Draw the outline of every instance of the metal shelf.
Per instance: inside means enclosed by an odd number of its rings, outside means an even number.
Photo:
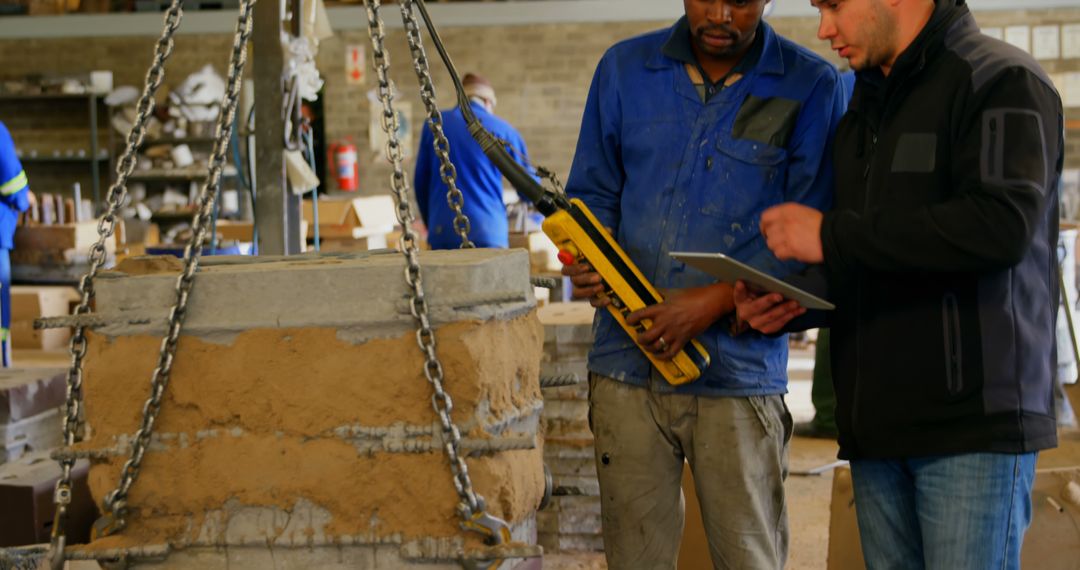
[[[207,136],[205,137],[166,137],[155,139],[151,139],[147,138],[142,141],[142,147],[157,145],[162,145],[169,144],[173,145],[184,144],[206,144],[215,142],[216,138]],[[125,139],[120,139],[118,142],[122,145],[127,143]]]
[[[99,139],[99,107],[103,104],[104,94],[88,92],[76,94],[64,93],[0,93],[0,101],[18,102],[42,101],[47,102],[72,101],[87,105],[86,112],[89,126],[87,156],[24,156],[19,159],[28,163],[61,163],[89,165],[92,201],[96,208],[101,202],[101,183],[102,163],[111,160],[109,156],[109,147],[101,145]],[[72,108],[65,106],[62,111],[69,112]],[[51,111],[56,111],[55,106],[49,106]]]
[[[75,156],[53,156],[46,155],[42,156],[25,156],[19,157],[20,162],[24,163],[45,162],[69,162],[78,163],[94,161],[102,162],[110,159],[109,155],[102,155],[95,158],[85,156],[81,157]]]
[[[194,209],[184,209],[182,210],[161,210],[152,212],[151,219],[154,220],[169,221],[173,222],[191,220],[194,216],[196,212]]]
[[[132,172],[128,179],[130,181],[171,181],[175,182],[196,181],[205,180],[209,175],[209,171],[201,168],[193,169],[151,169]],[[233,177],[237,175],[236,169],[232,167],[227,167],[222,174],[223,177]]]
[[[16,101],[39,100],[47,99],[48,100],[84,100],[90,98],[101,100],[106,96],[104,94],[92,93],[75,94],[59,93],[20,94],[0,93],[0,101]]]

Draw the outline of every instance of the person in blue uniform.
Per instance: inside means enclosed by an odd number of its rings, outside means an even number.
[[[503,199],[503,176],[483,153],[480,146],[470,135],[460,108],[456,107],[441,112],[444,131],[450,146],[449,154],[456,171],[456,182],[464,197],[463,211],[470,221],[469,239],[478,247],[505,248],[509,246],[508,222]],[[432,249],[457,249],[463,243],[453,224],[455,214],[447,202],[447,187],[440,175],[440,161],[433,147],[434,136],[428,124],[422,132],[415,170],[414,185],[422,220],[428,229],[428,243]],[[497,99],[492,85],[481,76],[470,73],[465,75],[462,81],[473,112],[487,130],[507,143],[510,151],[523,166],[528,166],[526,145],[520,134],[507,122],[494,114]]]
[[[787,337],[730,330],[733,287],[668,256],[673,251],[720,252],[781,278],[799,267],[779,261],[769,250],[757,226],[763,210],[787,200],[824,209],[831,203],[833,178],[828,149],[845,104],[839,71],[819,56],[779,35],[762,19],[768,0],[684,0],[685,17],[670,27],[617,43],[604,54],[595,73],[566,190],[570,196],[582,199],[645,276],[665,294],[665,301],[627,316],[627,322],[653,321],[649,331],[630,337],[606,309],[597,312],[588,364],[590,375],[590,424],[594,434],[606,558],[610,568],[676,569],[684,513],[680,483],[685,463],[692,471],[714,568],[781,569],[787,557],[788,529],[783,483],[792,424],[783,397],[787,389]],[[710,352],[711,365],[693,382],[673,388],[660,376],[634,340],[663,360],[671,358],[694,337]],[[606,304],[599,276],[585,263],[565,267],[576,298],[589,298],[597,308]]]
[[[19,214],[29,208],[29,187],[27,177],[16,152],[14,142],[4,124],[0,121],[0,202],[2,206],[0,210],[0,338],[2,338],[2,363],[4,367],[10,366],[11,360],[10,346],[11,298],[11,272],[9,252],[13,247],[14,234]]]

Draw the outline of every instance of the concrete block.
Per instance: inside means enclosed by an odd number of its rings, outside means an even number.
[[[231,568],[263,568],[271,548],[276,566],[335,568],[326,547],[348,544],[370,547],[389,542],[406,550],[400,561],[376,551],[375,568],[408,568],[419,559],[436,562],[456,558],[462,533],[454,514],[457,498],[443,451],[442,432],[431,406],[432,388],[424,374],[424,355],[416,345],[416,324],[409,313],[401,254],[368,254],[209,259],[197,275],[168,388],[140,477],[128,500],[139,514],[127,527],[142,544],[169,543],[186,547],[193,557],[199,548],[239,547]],[[476,492],[486,497],[489,513],[523,529],[521,540],[534,541],[533,515],[543,490],[542,451],[538,444],[542,403],[538,371],[543,329],[536,319],[525,253],[481,249],[420,254],[447,392],[453,399],[453,418],[463,434],[462,448]],[[98,453],[91,468],[91,493],[98,500],[114,487],[138,422],[179,268],[163,259],[135,259],[100,279],[95,316],[107,324],[91,333],[84,374],[90,436],[83,448]]]

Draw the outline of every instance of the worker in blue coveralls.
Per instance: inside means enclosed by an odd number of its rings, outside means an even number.
[[[671,251],[721,252],[779,277],[797,269],[772,256],[757,228],[762,210],[788,200],[826,209],[830,204],[833,178],[828,157],[831,137],[844,109],[844,99],[838,70],[815,54],[776,34],[762,18],[769,0],[684,0],[685,15],[671,27],[617,43],[600,60],[591,86],[567,189],[569,195],[582,199],[648,279],[665,293],[666,301],[629,315],[628,322],[652,319],[653,327],[635,339],[662,359],[669,359],[694,337],[710,352],[711,364],[697,381],[673,389],[606,310],[597,311],[589,357],[591,426],[594,434],[606,558],[611,569],[675,569],[683,524],[681,480],[685,459],[693,472],[714,568],[781,569],[787,557],[788,533],[784,489],[791,418],[784,401],[787,385],[787,337],[731,330],[732,286],[670,258]],[[588,298],[595,307],[605,306],[599,275],[584,263],[564,267],[576,298]]]
[[[509,246],[508,222],[503,197],[503,176],[484,154],[480,146],[470,135],[460,108],[456,107],[441,113],[444,131],[450,147],[449,156],[456,169],[456,182],[464,197],[463,211],[470,221],[469,239],[478,247],[505,248]],[[455,230],[454,220],[455,214],[447,202],[447,186],[440,176],[440,161],[434,150],[432,132],[428,124],[422,132],[415,170],[414,185],[422,219],[428,229],[428,243],[432,249],[455,249],[462,246],[462,240]],[[523,165],[527,165],[527,152],[523,138],[511,125],[493,113],[497,101],[494,88],[486,79],[476,74],[468,73],[461,80],[474,113],[486,129],[509,145],[511,154]]]
[[[14,143],[5,125],[0,121],[0,204],[0,270],[0,336],[2,336],[2,364],[6,369],[11,363],[11,344],[10,333],[11,311],[11,271],[9,253],[14,244],[13,239],[19,213],[29,209],[29,189],[27,177],[18,158]]]

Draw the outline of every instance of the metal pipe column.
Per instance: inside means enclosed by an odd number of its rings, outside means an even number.
[[[286,0],[260,0],[255,6],[253,39],[255,99],[256,177],[258,186],[256,194],[256,228],[258,232],[258,251],[260,255],[289,255],[301,252],[300,232],[301,220],[300,197],[290,193],[286,180],[284,152],[285,120],[283,116],[284,84],[283,78],[289,62],[283,43],[289,33],[283,26]],[[298,20],[299,10],[293,9],[294,20]]]

